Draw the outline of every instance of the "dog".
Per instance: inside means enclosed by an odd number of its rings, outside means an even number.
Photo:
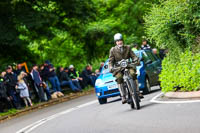
[[[51,95],[52,99],[55,99],[59,97],[63,97],[65,95],[61,92],[55,92]]]
[[[65,95],[61,92],[57,92],[57,97],[63,97]]]
[[[51,96],[52,100],[53,99],[59,98],[57,96],[57,92],[54,92]]]

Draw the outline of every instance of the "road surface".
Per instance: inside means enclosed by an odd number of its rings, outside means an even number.
[[[109,99],[107,104],[99,105],[97,100],[94,94],[86,96],[80,97],[80,98],[63,103],[43,109],[37,111],[5,122],[0,125],[0,133],[200,133],[200,103],[175,103],[171,104],[159,103],[154,103],[150,102],[152,98],[159,94],[160,92],[159,90],[145,96],[141,103],[141,110],[131,110],[128,104],[122,105],[119,97],[111,98]]]

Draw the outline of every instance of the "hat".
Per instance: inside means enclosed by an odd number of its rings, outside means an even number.
[[[6,70],[11,69],[12,69],[12,66],[8,65],[6,68]]]
[[[46,59],[45,64],[49,64],[48,65],[51,63],[49,62],[51,61],[47,60]]]
[[[74,68],[74,67],[75,66],[71,65],[70,64],[69,69]]]

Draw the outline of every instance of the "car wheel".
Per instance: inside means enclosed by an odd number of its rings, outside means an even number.
[[[98,99],[99,103],[99,104],[103,104],[107,103],[107,98],[100,98]]]
[[[148,77],[147,79],[146,77],[145,82],[144,94],[149,94],[151,91],[151,87]]]

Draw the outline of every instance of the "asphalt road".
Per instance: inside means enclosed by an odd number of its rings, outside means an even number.
[[[94,94],[86,96],[67,102],[63,103],[34,112],[8,121],[4,123],[0,124],[0,133],[17,133],[21,132],[26,133],[88,133],[200,133],[200,103],[190,103],[162,104],[154,103],[150,102],[151,99],[160,93],[160,91],[157,91],[145,96],[141,103],[141,110],[131,110],[128,105],[122,105],[119,97],[109,99],[107,104],[99,105]]]

